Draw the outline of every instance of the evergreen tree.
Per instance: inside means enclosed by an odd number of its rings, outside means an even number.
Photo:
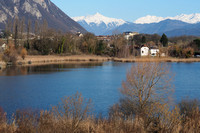
[[[23,37],[23,36],[25,24],[25,18],[23,17],[20,22],[20,33],[21,43],[24,38]]]
[[[197,52],[198,51],[200,50],[200,39],[196,39],[192,42],[194,42],[197,48]]]
[[[14,25],[13,29],[14,35],[14,44],[17,49],[18,46],[18,37],[19,25],[19,21],[17,17],[16,17],[14,21]]]
[[[146,37],[144,36],[142,36],[142,41],[141,39],[142,44],[146,43]]]
[[[168,39],[166,35],[164,34],[163,34],[160,40],[160,41],[163,45],[163,47],[167,47],[168,45]]]
[[[30,40],[29,42],[30,38],[31,27],[32,25],[31,20],[28,20],[27,31],[27,42],[24,47],[27,49],[30,49]]]

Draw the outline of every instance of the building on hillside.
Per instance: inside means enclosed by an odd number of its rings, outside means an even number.
[[[158,56],[159,52],[159,49],[150,49],[150,55],[154,57],[154,56]]]
[[[4,32],[1,31],[0,34],[0,38],[5,38],[5,36]]]
[[[0,45],[0,51],[3,51],[7,49],[7,47],[6,43],[4,43]]]
[[[143,46],[142,48],[141,46],[140,52],[142,57],[150,55],[149,54],[149,48],[145,46]]]
[[[130,32],[125,32],[123,33],[125,38],[125,39],[129,40],[130,39],[136,35],[140,34],[137,32],[132,32],[128,31]]]
[[[111,41],[112,37],[110,36],[106,36],[101,35],[97,36],[97,39],[100,41],[106,41],[107,42]]]
[[[77,32],[76,35],[79,37],[83,37],[84,36],[81,32]]]
[[[113,48],[113,44],[112,46],[110,43],[112,39],[112,36],[106,35],[108,36],[100,35],[98,36],[96,36],[98,41],[102,41],[106,43],[107,43],[107,47],[109,48]]]
[[[150,56],[155,57],[153,56],[158,56],[160,51],[157,47],[158,46],[152,46],[154,47],[150,47]]]

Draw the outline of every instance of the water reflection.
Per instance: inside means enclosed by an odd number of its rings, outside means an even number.
[[[104,64],[101,62],[86,62],[84,63],[70,63],[54,64],[41,65],[31,66],[9,66],[6,68],[0,71],[0,76],[14,76],[21,75],[38,74],[46,74],[56,72],[70,71],[73,68],[92,68],[97,66],[101,66]]]

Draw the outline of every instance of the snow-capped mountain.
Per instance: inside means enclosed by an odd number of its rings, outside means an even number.
[[[133,31],[141,33],[150,34],[161,34],[165,33],[169,36],[191,35],[193,35],[200,36],[200,25],[200,13],[190,14],[188,15],[184,14],[178,15],[174,17],[162,17],[152,16],[148,15],[148,16],[137,19],[135,22],[127,22],[121,19],[109,18],[97,13],[98,14],[88,16],[76,17],[72,18],[76,21],[88,31],[93,33],[96,35],[112,35],[114,30],[115,32],[122,33],[128,31]]]
[[[142,17],[140,18],[135,21],[134,22],[134,23],[139,24],[144,24],[157,23],[161,21],[165,20],[165,18],[161,17],[146,15],[148,16]]]
[[[179,20],[184,22],[193,24],[198,23],[200,22],[200,13],[195,13],[193,14],[188,14],[190,15],[185,14],[177,15],[179,16],[172,17],[169,19],[175,20]]]
[[[81,21],[85,21],[88,25],[92,23],[94,23],[98,25],[102,24],[100,23],[105,23],[108,27],[111,23],[113,26],[119,26],[127,22],[123,21],[125,20],[119,19],[118,19],[106,17],[97,12],[95,15],[84,16],[78,17],[72,17],[73,20],[74,18],[74,20],[79,22]]]
[[[0,0],[0,29],[4,29],[6,24],[7,20],[13,20],[16,16],[20,19],[24,18],[26,23],[27,23],[28,20],[31,20],[33,24],[36,20],[38,21],[42,24],[45,19],[48,23],[48,26],[55,29],[60,30],[64,32],[70,32],[74,33],[79,32],[88,32],[76,22],[73,20],[62,11],[54,4],[50,1],[52,0]]]
[[[90,32],[95,33],[93,34],[100,35],[106,33],[107,31],[115,29],[115,28],[120,26],[126,23],[127,23],[127,22],[121,19],[112,18],[106,17],[100,14],[101,13],[97,13],[95,15],[83,16],[79,17],[75,17],[71,18],[73,19]]]
[[[164,20],[170,19],[173,20],[177,20],[188,23],[192,24],[199,23],[200,21],[200,13],[195,13],[193,14],[188,14],[190,15],[184,14],[178,15],[174,17],[161,17],[146,15],[148,16],[142,17],[140,18],[135,21],[134,22],[134,23],[139,24],[145,24],[156,23],[160,22]]]

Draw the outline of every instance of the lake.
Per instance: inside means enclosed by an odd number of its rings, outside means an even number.
[[[78,92],[82,93],[83,97],[92,99],[94,106],[94,113],[101,113],[105,115],[107,112],[109,107],[118,101],[120,97],[119,89],[121,85],[122,80],[125,80],[127,71],[134,63],[125,63],[111,62],[97,63],[83,63],[61,64],[44,65],[40,66],[18,67],[11,67],[4,70],[0,72],[0,106],[7,112],[9,116],[17,110],[20,109],[49,109],[53,106],[57,105],[61,100],[65,96],[69,96]],[[186,97],[193,98],[198,98],[200,93],[200,63],[169,63],[171,66],[171,71],[176,74],[174,78],[175,94],[175,101],[177,102]]]

